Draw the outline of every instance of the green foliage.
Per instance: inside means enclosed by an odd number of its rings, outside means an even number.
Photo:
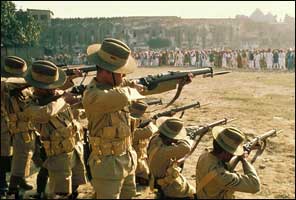
[[[166,39],[158,38],[154,39],[150,39],[147,43],[150,48],[154,49],[158,48],[162,48],[169,47],[171,44],[170,40]]]
[[[8,47],[11,46],[32,46],[38,43],[40,37],[40,33],[41,29],[39,24],[35,20],[29,13],[21,10],[17,11],[14,3],[10,1],[2,1],[1,4],[1,45]]]

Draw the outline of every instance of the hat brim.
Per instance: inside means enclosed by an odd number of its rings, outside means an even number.
[[[221,126],[217,126],[212,129],[212,134],[214,138],[223,149],[230,153],[234,155],[242,155],[244,153],[243,144],[238,145],[236,149],[234,150],[228,148],[218,140],[217,140],[219,133],[223,132],[225,129],[226,128]]]
[[[183,127],[177,135],[173,136],[169,134],[165,131],[164,131],[160,128],[159,127],[159,132],[169,138],[177,140],[183,139],[187,137],[187,133],[184,127]]]
[[[25,77],[28,70],[27,70],[24,72],[19,74],[15,74],[7,72],[4,68],[4,66],[1,66],[1,77],[7,78],[12,77]]]
[[[31,71],[33,69],[29,68],[28,71],[28,72],[25,77],[25,79],[29,85],[32,85],[34,87],[44,89],[55,89],[60,87],[64,85],[66,81],[66,77],[67,78],[65,73],[62,69],[58,68],[59,72],[59,79],[56,81],[52,83],[48,84],[49,83],[44,83],[37,81],[33,79]]]
[[[4,82],[8,83],[19,84],[23,84],[23,85],[27,84],[26,80],[22,77],[8,77],[6,81]]]
[[[100,50],[101,46],[101,44],[92,44],[94,45],[90,45],[87,49],[87,52],[88,60],[91,64],[95,64],[104,69],[115,73],[127,74],[131,73],[135,71],[137,67],[137,63],[135,59],[130,55],[127,60],[127,61],[124,65],[120,66],[117,66],[109,63],[105,61],[98,55],[98,51]]]

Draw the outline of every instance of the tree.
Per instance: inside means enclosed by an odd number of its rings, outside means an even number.
[[[8,47],[11,46],[31,46],[37,44],[40,38],[40,34],[41,30],[40,26],[34,18],[27,12],[21,10],[17,11],[16,10],[15,4],[10,1],[2,1],[1,4],[1,45]]]
[[[147,43],[150,48],[154,49],[158,48],[162,48],[169,47],[171,44],[170,40],[166,39],[157,38],[155,39],[150,39]]]

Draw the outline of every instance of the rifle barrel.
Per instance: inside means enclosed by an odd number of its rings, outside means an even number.
[[[97,70],[96,65],[82,65],[84,66],[74,67],[62,67],[62,69],[66,74],[67,76],[74,75],[74,69],[77,69],[83,72],[83,73],[87,73],[92,71],[96,71]]]
[[[205,74],[204,73],[203,78],[217,76],[217,75],[221,75],[226,74],[231,72],[229,71],[223,71],[219,72],[216,72],[212,74]]]

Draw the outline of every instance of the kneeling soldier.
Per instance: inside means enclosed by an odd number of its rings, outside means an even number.
[[[232,127],[225,127],[217,126],[212,129],[214,139],[213,142],[213,151],[203,153],[199,158],[196,168],[196,189],[198,198],[224,199],[234,198],[233,192],[237,191],[249,193],[257,193],[260,189],[260,184],[259,179],[254,168],[244,157],[243,143],[245,136],[240,130]],[[229,162],[234,155],[239,156],[241,161],[244,172],[243,176],[230,170],[230,166]]]
[[[32,85],[34,89],[35,100],[31,102],[31,103],[25,111],[27,116],[28,116],[37,128],[40,135],[41,142],[44,147],[47,157],[43,165],[48,170],[49,178],[49,189],[52,194],[61,195],[62,197],[66,197],[77,189],[79,185],[86,183],[85,168],[84,163],[83,165],[82,129],[80,125],[74,118],[70,106],[68,102],[74,102],[72,97],[67,93],[57,89],[65,83],[66,79],[65,73],[54,64],[48,61],[37,61],[33,63],[31,68],[25,78],[28,84]]]
[[[158,130],[157,126],[152,123],[154,122],[151,122],[146,126],[142,128],[138,128],[139,124],[146,118],[144,114],[148,106],[148,105],[145,101],[141,100],[132,103],[130,107],[131,117],[133,117],[133,121],[132,126],[133,124],[132,130],[134,134],[133,137],[133,146],[137,154],[137,158],[136,179],[136,183],[147,186],[149,183],[149,169],[147,161],[147,149],[149,141],[152,135],[158,131]]]
[[[193,142],[187,136],[186,131],[181,120],[177,118],[169,118],[162,123],[159,127],[159,133],[152,138],[148,147],[148,164],[150,169],[152,185],[154,181],[156,186],[160,191],[166,198],[193,198],[195,193],[195,188],[188,183],[186,179],[181,173],[181,169],[179,165],[176,161],[181,158],[182,158],[190,152]]]

